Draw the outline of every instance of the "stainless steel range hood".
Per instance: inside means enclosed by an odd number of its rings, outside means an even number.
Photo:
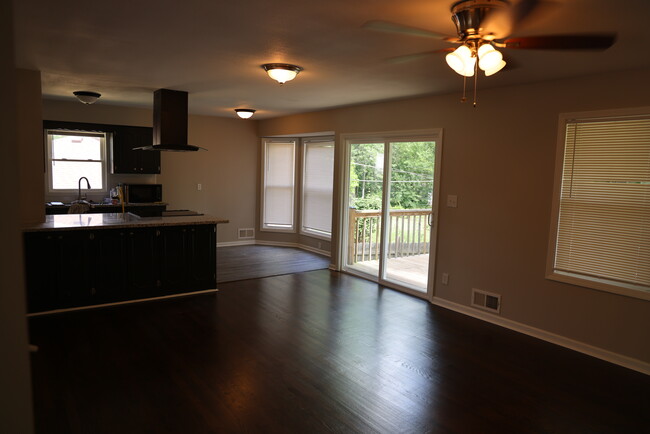
[[[183,91],[178,91],[166,89],[159,89],[154,92],[153,123],[153,145],[136,148],[135,149],[141,150],[183,152],[190,152],[207,149],[196,146],[187,144],[188,130],[188,93]]]

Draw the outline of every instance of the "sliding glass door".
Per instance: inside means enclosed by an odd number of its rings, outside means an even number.
[[[430,263],[433,263],[435,224],[434,206],[437,202],[436,163],[439,153],[439,131],[430,134],[388,138],[378,140],[350,139],[346,141],[348,153],[346,170],[347,174],[346,221],[344,238],[346,242],[344,269],[412,293],[423,295],[429,292]]]

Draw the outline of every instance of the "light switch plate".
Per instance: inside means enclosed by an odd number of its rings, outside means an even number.
[[[457,206],[457,195],[448,195],[447,198],[447,207],[451,207],[456,208]]]

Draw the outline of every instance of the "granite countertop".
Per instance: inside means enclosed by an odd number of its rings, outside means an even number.
[[[125,203],[125,207],[134,206],[142,207],[145,206],[165,206],[169,204],[165,202],[147,202],[145,203]],[[89,204],[91,208],[112,207],[121,207],[121,204],[114,204],[98,203],[90,202]],[[65,203],[61,205],[51,205],[50,203],[46,203],[46,207],[51,208],[69,208],[71,205],[71,203]]]
[[[57,230],[75,230],[148,227],[167,226],[208,224],[214,224],[229,223],[227,219],[219,218],[208,215],[203,215],[160,217],[140,217],[131,213],[103,213],[99,214],[76,214],[46,215],[45,222],[35,225],[23,228],[24,232],[54,231]]]

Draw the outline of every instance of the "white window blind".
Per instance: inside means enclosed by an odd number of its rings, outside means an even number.
[[[331,237],[332,199],[334,156],[334,140],[326,141],[304,141],[304,147],[302,221],[302,232],[309,233],[326,237]]]
[[[603,279],[615,285],[622,284],[643,291],[650,291],[650,118],[625,119],[573,120],[567,123],[564,150],[564,162],[561,187],[554,268],[554,272],[568,273],[589,279]]]
[[[295,154],[295,141],[265,141],[265,147],[264,190],[263,227],[267,229],[293,229],[294,204]]]

